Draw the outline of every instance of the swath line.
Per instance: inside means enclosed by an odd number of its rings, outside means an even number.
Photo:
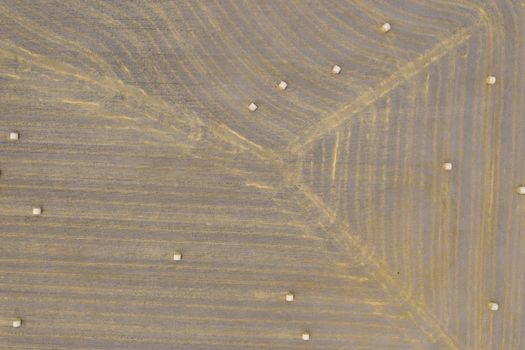
[[[481,23],[481,18],[479,21],[468,27],[463,28],[449,38],[435,45],[430,51],[405,65],[380,83],[372,89],[368,90],[350,103],[310,127],[299,135],[296,141],[290,143],[287,148],[287,152],[292,153],[297,153],[305,146],[311,143],[331,130],[339,126],[348,119],[391,91],[402,83],[406,81],[430,65],[443,57],[451,50],[460,45],[470,38],[475,28]]]

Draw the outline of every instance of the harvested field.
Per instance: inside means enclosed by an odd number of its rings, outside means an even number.
[[[60,1],[0,0],[0,350],[121,350],[288,349],[359,350],[385,349],[519,350],[525,347],[525,128],[525,2],[517,0],[294,0],[162,0]]]

